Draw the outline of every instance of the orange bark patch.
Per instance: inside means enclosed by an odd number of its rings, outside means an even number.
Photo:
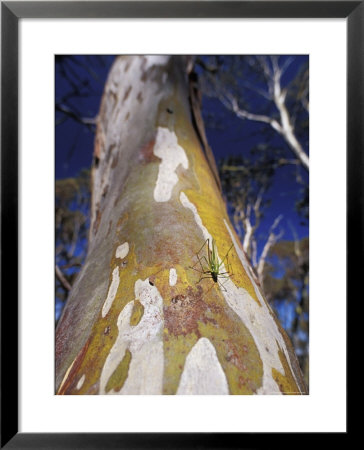
[[[139,155],[139,159],[144,163],[149,163],[153,161],[159,161],[159,158],[156,157],[153,152],[155,143],[155,139],[153,137],[153,139],[148,142],[148,143],[141,147]]]
[[[238,369],[242,371],[246,371],[247,367],[243,360],[243,352],[241,352],[242,349],[237,348],[236,344],[230,340],[227,342],[228,350],[226,356],[226,360],[230,363],[234,364]]]
[[[183,294],[179,294],[171,299],[171,303],[170,306],[164,308],[165,326],[170,334],[176,335],[186,335],[193,332],[200,338],[200,334],[198,328],[198,321],[202,320],[207,307],[206,303],[202,301],[202,289],[199,285],[196,293],[190,286],[187,290],[187,295]]]
[[[102,198],[103,200],[106,196],[109,188],[109,185],[106,185],[103,190],[102,194]]]
[[[100,159],[100,154],[101,156],[103,146],[103,142],[100,137],[100,135],[101,134],[97,133],[95,141],[94,153],[94,157],[98,159]]]
[[[96,133],[94,149],[94,157],[100,159],[104,149],[104,145],[105,138],[103,130],[103,126],[100,120],[100,116],[101,117],[103,113],[101,108],[98,120],[97,119],[96,129]]]
[[[126,223],[128,219],[128,213],[126,213],[120,217],[118,221],[116,226],[117,226],[116,230],[118,234],[119,234],[121,230],[122,230]],[[114,203],[114,207],[117,204],[120,198],[120,196],[118,196]]]
[[[118,154],[116,154],[113,158],[112,165],[111,163],[111,168],[113,168],[113,169],[117,166],[118,162]]]
[[[98,209],[96,213],[96,216],[95,221],[93,226],[93,230],[94,234],[96,234],[99,226],[100,225],[101,217],[101,213],[99,209]]]

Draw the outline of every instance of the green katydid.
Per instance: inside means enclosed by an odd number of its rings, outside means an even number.
[[[209,278],[220,285],[222,289],[226,291],[224,284],[219,281],[219,278],[227,279],[233,275],[230,272],[230,266],[228,260],[228,255],[230,251],[233,246],[233,243],[221,261],[220,262],[217,253],[216,244],[213,238],[210,249],[210,240],[208,237],[196,255],[198,260],[191,268],[201,274],[199,281],[197,283],[204,279]],[[227,271],[221,272],[220,270],[225,260],[226,260],[227,264]],[[201,251],[202,251],[206,244],[207,242],[207,255],[200,256]],[[200,270],[195,267],[198,263],[202,269]]]

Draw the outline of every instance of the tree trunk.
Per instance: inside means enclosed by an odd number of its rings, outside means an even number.
[[[221,195],[215,163],[205,138],[189,58],[158,56],[132,56],[116,58],[106,84],[97,124],[93,172],[93,194],[89,249],[86,261],[72,290],[56,331],[56,394],[300,394],[306,391],[292,346],[254,281],[250,267],[228,217]],[[212,246],[212,238],[216,243],[217,257],[221,263],[216,281],[205,267],[206,274],[199,274],[208,259],[207,245]]]

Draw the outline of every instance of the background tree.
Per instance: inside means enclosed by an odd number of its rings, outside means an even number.
[[[87,250],[87,241],[89,225],[90,197],[90,174],[88,170],[82,170],[78,177],[57,180],[55,187],[55,237],[56,247],[55,251],[56,263],[55,267],[56,281],[56,321],[65,303],[74,281],[84,261]]]
[[[280,57],[276,55],[272,56],[260,56],[221,57],[197,58],[197,62],[204,70],[205,92],[216,97],[231,111],[240,119],[257,122],[283,139],[292,152],[295,159],[286,163],[300,164],[307,172],[309,168],[308,145],[308,112],[309,108],[308,85],[308,65],[305,61],[300,70],[290,83],[285,83],[285,75],[295,58],[290,56]]]
[[[264,282],[268,300],[279,313],[279,317],[292,340],[303,372],[306,380],[308,380],[309,370],[309,339],[308,341],[309,332],[309,241],[307,237],[300,240],[297,237],[295,241],[281,241],[275,244],[271,250],[271,263],[265,266]]]
[[[274,163],[269,157],[267,160],[267,153],[262,153],[259,159],[252,160],[241,156],[235,157],[228,157],[220,162],[219,167],[222,181],[223,191],[230,207],[234,225],[241,240],[243,248],[256,272],[257,277],[261,286],[263,287],[265,262],[268,256],[270,249],[278,239],[282,236],[283,232],[281,231],[277,234],[275,232],[282,218],[282,214],[275,218],[258,259],[257,231],[264,215],[264,210],[268,208],[270,201],[266,194],[270,187],[275,170]]]
[[[191,62],[181,57],[121,57],[116,60],[107,81],[98,118],[92,174],[92,200],[89,248],[85,263],[74,285],[56,331],[56,385],[58,394],[136,393],[141,394],[162,393],[197,394],[302,393],[306,392],[291,344],[255,282],[248,262],[230,223],[220,192],[219,178],[211,151],[206,142]]]

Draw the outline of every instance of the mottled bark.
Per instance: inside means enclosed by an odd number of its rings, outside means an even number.
[[[141,56],[137,57],[119,57],[115,62],[107,81],[98,119],[93,174],[93,193],[89,251],[84,267],[74,285],[56,331],[56,390],[58,394],[255,394],[306,393],[302,377],[291,345],[252,277],[250,267],[228,217],[221,195],[209,149],[205,148],[200,116],[196,116],[196,99],[191,99],[186,57]],[[207,238],[215,240],[219,259],[223,258],[232,245],[228,258],[233,276],[222,280],[223,288],[210,277],[199,281],[200,274],[190,267],[199,268],[197,253]],[[220,270],[224,273],[228,268],[226,259]],[[201,249],[200,257],[207,254],[206,246]]]

